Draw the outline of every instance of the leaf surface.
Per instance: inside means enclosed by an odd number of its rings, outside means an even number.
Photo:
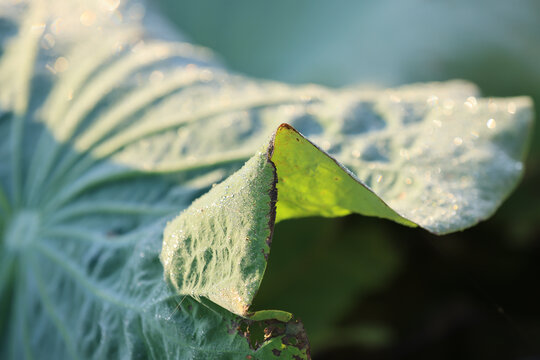
[[[409,226],[418,225],[438,234],[464,229],[491,215],[519,180],[532,109],[528,98],[481,99],[472,85],[462,82],[414,85],[390,90],[349,89],[333,90],[313,85],[292,86],[266,81],[257,81],[228,72],[213,59],[209,51],[184,42],[150,14],[142,17],[140,3],[130,3],[104,8],[98,4],[35,1],[0,5],[1,22],[0,99],[0,224],[2,232],[0,252],[0,325],[2,358],[224,358],[309,357],[309,345],[301,323],[287,313],[278,311],[250,312],[249,308],[264,276],[275,221],[306,216],[341,216],[353,212],[390,219]]]

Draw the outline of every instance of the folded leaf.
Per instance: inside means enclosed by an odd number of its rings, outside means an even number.
[[[494,118],[484,123],[464,112],[461,117],[445,125],[444,136],[440,132],[433,142],[434,128],[442,127],[442,120],[433,120],[428,116],[413,123],[405,136],[396,130],[392,139],[386,134],[375,137],[386,138],[386,148],[377,154],[386,159],[375,182],[380,184],[383,174],[392,179],[381,193],[402,215],[389,206],[345,167],[309,141],[286,123],[279,126],[268,147],[249,160],[244,167],[196,201],[185,211],[166,227],[161,260],[164,265],[166,278],[180,294],[203,296],[236,314],[246,315],[262,280],[270,248],[273,227],[276,220],[276,192],[277,196],[277,220],[306,216],[339,216],[354,213],[385,218],[410,226],[420,225],[436,233],[443,233],[461,230],[490,215],[519,178],[523,148],[505,148],[520,138],[514,137],[507,131],[504,146],[492,140],[489,131],[495,132]],[[515,118],[507,114],[507,105],[525,107],[527,100],[519,98],[507,104],[501,100],[497,104],[504,109],[495,115],[504,129],[510,125],[522,129],[516,133],[525,134],[530,113],[525,112]],[[474,114],[486,112],[487,103],[469,97],[464,104],[464,108],[474,101]],[[373,144],[360,144],[371,156]],[[392,142],[400,144],[406,141],[410,146],[395,146]],[[406,128],[407,120],[395,127]],[[407,161],[399,160],[405,151]],[[463,145],[463,138],[456,135],[465,137],[468,144]],[[452,160],[444,162],[444,157]],[[390,194],[400,194],[393,198]],[[365,123],[359,126],[371,126]]]

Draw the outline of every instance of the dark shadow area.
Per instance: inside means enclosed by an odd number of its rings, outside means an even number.
[[[267,273],[255,302],[256,307],[279,305],[279,309],[291,311],[304,322],[312,343],[314,356],[319,359],[352,358],[375,359],[536,359],[540,352],[540,290],[535,286],[539,269],[540,246],[536,245],[526,248],[517,247],[499,231],[496,218],[460,233],[439,237],[419,229],[411,229],[386,221],[353,215],[342,219],[303,219],[285,222],[277,225]]]

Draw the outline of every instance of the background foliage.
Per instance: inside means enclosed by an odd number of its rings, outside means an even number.
[[[492,219],[464,232],[439,238],[417,229],[407,229],[389,222],[352,216],[342,219],[306,219],[282,223],[276,229],[273,253],[284,258],[271,257],[270,267],[257,299],[261,308],[287,308],[305,321],[317,358],[358,355],[368,358],[462,359],[497,358],[533,358],[540,353],[540,312],[536,276],[539,272],[540,206],[537,184],[540,180],[540,132],[534,133],[523,182]],[[239,0],[223,2],[206,0],[196,2],[161,0],[159,4],[172,21],[195,41],[216,51],[229,68],[254,76],[297,83],[312,82],[333,86],[366,83],[388,86],[412,82],[463,78],[477,83],[486,96],[530,95],[540,104],[540,3],[532,0],[515,3],[504,1],[411,1],[387,0],[375,2],[341,1],[288,1],[258,2]],[[360,256],[361,269],[349,270],[331,251],[333,247],[345,248],[335,242],[342,242]],[[297,253],[278,250],[278,246],[298,247]],[[302,264],[302,271],[287,271],[288,267]],[[279,295],[292,290],[297,296],[285,297]],[[308,242],[312,251],[301,253]]]

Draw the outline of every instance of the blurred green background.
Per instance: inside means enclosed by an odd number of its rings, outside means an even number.
[[[274,308],[292,311],[304,321],[312,343],[314,357],[320,359],[352,358],[381,359],[540,359],[540,291],[537,286],[540,269],[540,131],[533,134],[523,182],[492,219],[464,232],[437,238],[421,230],[410,229],[385,221],[352,216],[341,219],[306,219],[285,222],[277,225],[268,272],[256,300],[255,309]],[[230,69],[256,77],[295,83],[311,82],[331,86],[366,84],[382,87],[422,81],[434,81],[461,78],[477,83],[486,96],[530,95],[540,105],[540,2],[536,0],[516,1],[472,1],[382,0],[377,2],[305,0],[254,1],[250,0],[159,0],[157,4],[176,26],[194,42],[212,48]]]

